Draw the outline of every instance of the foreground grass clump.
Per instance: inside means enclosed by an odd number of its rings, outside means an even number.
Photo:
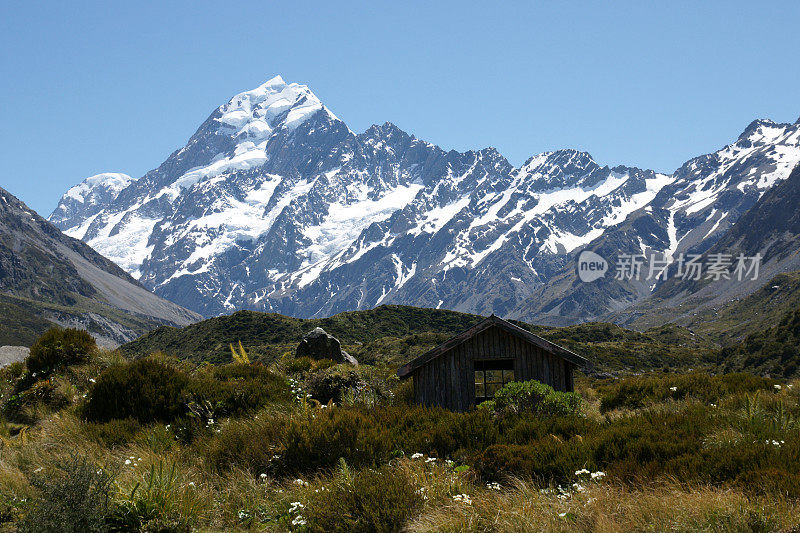
[[[395,464],[383,466],[377,470],[367,469],[352,471],[343,460],[337,475],[320,491],[309,494],[308,503],[304,504],[305,512],[304,518],[313,530],[336,532],[370,531],[386,533],[400,530],[407,520],[421,508],[425,500],[424,486],[418,486],[409,471]]]
[[[556,491],[543,492],[536,484],[513,479],[509,490],[485,491],[471,496],[469,505],[458,499],[430,508],[407,523],[406,530],[419,533],[470,531],[551,532],[586,531],[601,533],[628,531],[661,531],[748,532],[793,531],[800,514],[797,502],[776,498],[754,499],[736,491],[701,485],[686,486],[673,483],[657,483],[634,488],[613,484],[592,484],[566,497]]]
[[[62,532],[66,533],[79,532],[98,533],[107,531],[113,485],[113,476],[80,456],[73,456],[55,464],[55,472],[35,473],[31,478],[31,483],[39,492],[39,496],[35,499],[18,529],[21,532]]]

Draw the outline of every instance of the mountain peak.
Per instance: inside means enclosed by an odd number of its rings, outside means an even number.
[[[277,75],[265,82],[261,87],[269,87],[283,86],[287,85],[281,75]]]
[[[324,110],[335,118],[325,107],[316,95],[305,85],[294,83],[286,83],[280,75],[270,79],[255,89],[237,94],[219,108],[220,115],[217,119],[226,133],[236,137],[245,137],[257,144],[264,141],[276,130],[282,128],[293,130],[316,113]]]
[[[589,153],[580,151],[575,149],[562,149],[554,151],[543,152],[528,159],[520,169],[530,173],[539,172],[545,172],[554,167],[559,167],[566,171],[572,173],[578,170],[583,170],[597,165]]]
[[[788,124],[779,124],[770,119],[755,119],[745,129],[739,137],[738,141],[746,140],[750,142],[762,137],[769,136],[766,130],[784,129],[790,125]]]
[[[62,197],[53,213],[48,217],[49,221],[61,229],[72,227],[76,222],[87,219],[101,210],[118,196],[120,192],[137,180],[124,173],[113,173],[109,172],[94,175],[86,178],[80,183],[70,188]]]

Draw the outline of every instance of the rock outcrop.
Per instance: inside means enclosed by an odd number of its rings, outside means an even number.
[[[341,343],[337,338],[327,333],[324,329],[318,327],[306,334],[296,349],[296,357],[309,357],[316,360],[325,359],[330,359],[339,363],[346,363],[354,365],[358,365],[357,360],[345,351],[341,349]]]

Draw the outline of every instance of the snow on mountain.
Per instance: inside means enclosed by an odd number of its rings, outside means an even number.
[[[778,124],[768,120],[756,120],[750,124],[735,142],[716,152],[692,159],[675,172],[675,183],[659,201],[659,205],[669,210],[669,215],[676,225],[676,241],[670,244],[670,249],[680,252],[699,245],[705,250],[714,242],[713,235],[721,235],[771,187],[778,182],[786,179],[800,160],[800,127],[796,124]]]
[[[119,193],[135,180],[128,175],[121,173],[102,173],[87,178],[79,184],[69,189],[61,199],[56,208],[48,219],[61,227],[72,227],[76,225],[80,226],[83,222],[96,214],[117,197]]]
[[[208,316],[241,308],[281,312],[298,316],[319,316],[386,303],[403,303],[476,312],[510,313],[569,264],[569,255],[649,209],[671,247],[688,246],[700,233],[717,235],[770,184],[782,178],[800,144],[786,126],[762,121],[726,151],[693,160],[672,176],[629,167],[601,167],[585,152],[562,150],[536,155],[516,169],[493,148],[462,153],[442,150],[385,122],[356,135],[307,88],[275,77],[256,89],[238,94],[215,110],[185,145],[155,169],[106,198],[101,206],[85,213],[67,194],[50,220],[110,258],[158,294]],[[730,206],[718,201],[739,194]]]
[[[646,209],[631,210],[623,223],[615,225],[586,246],[614,265],[619,254],[668,254],[674,257],[681,253],[702,253],[710,248],[775,184],[783,182],[800,162],[800,124],[778,124],[768,120],[756,120],[749,125],[735,142],[715,152],[694,158],[682,165],[652,199],[646,202]],[[570,262],[548,282],[548,286],[535,290],[531,296],[521,302],[512,313],[518,317],[543,323],[562,324],[605,318],[611,313],[617,313],[649,297],[659,284],[654,280],[646,282],[624,281],[607,278],[588,285],[577,283],[574,262]]]

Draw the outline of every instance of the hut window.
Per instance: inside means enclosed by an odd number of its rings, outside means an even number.
[[[495,393],[506,384],[514,380],[514,363],[513,359],[499,359],[495,360],[474,361],[475,392],[476,404],[494,397]]]

